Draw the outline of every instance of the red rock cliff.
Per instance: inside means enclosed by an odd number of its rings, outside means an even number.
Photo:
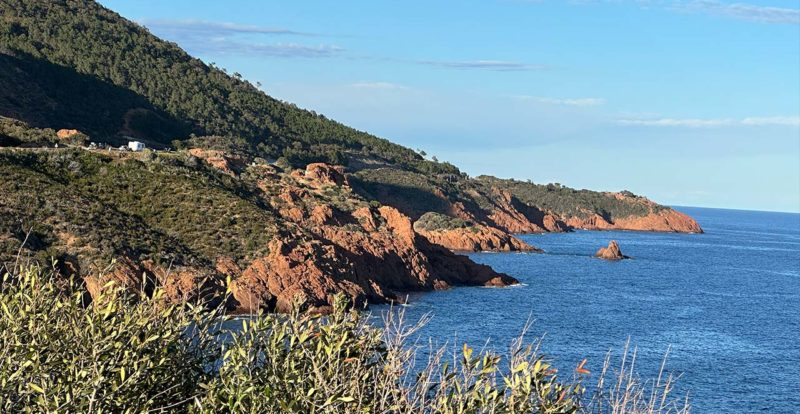
[[[643,197],[633,198],[614,192],[611,196],[634,203],[638,203],[650,209],[650,213],[642,216],[616,217],[608,220],[596,214],[585,217],[571,217],[564,220],[571,227],[590,230],[619,230],[642,231],[687,233],[703,233],[702,228],[694,219],[685,214],[669,208],[661,208],[655,203]]]
[[[393,207],[370,208],[365,202],[355,202],[352,211],[341,210],[321,197],[326,187],[336,186],[343,195],[351,191],[339,169],[321,164],[312,164],[303,172],[291,174],[297,180],[293,186],[282,182],[280,193],[272,201],[283,217],[306,231],[306,235],[291,234],[270,243],[268,255],[253,261],[233,283],[231,290],[242,311],[253,311],[259,308],[284,312],[299,303],[306,310],[327,312],[335,294],[342,293],[349,297],[356,306],[402,299],[401,292],[440,289],[455,285],[480,285],[503,286],[516,283],[514,279],[429,242],[414,231],[411,219]]]
[[[416,228],[417,233],[424,237],[433,243],[454,251],[477,252],[481,251],[510,252],[518,251],[523,252],[541,252],[541,250],[499,229],[481,225],[476,225],[468,227],[454,229],[438,230],[428,230]]]

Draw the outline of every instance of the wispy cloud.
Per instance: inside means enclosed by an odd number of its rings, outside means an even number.
[[[576,106],[581,107],[596,106],[605,104],[606,100],[601,98],[555,98],[541,97],[524,95],[520,95],[515,97],[521,100],[553,105]]]
[[[742,119],[741,122],[742,125],[775,125],[796,126],[800,126],[800,116],[789,117],[783,116],[777,116],[775,117],[751,117]]]
[[[800,116],[796,117],[786,116],[774,116],[772,117],[750,117],[737,119],[735,118],[718,118],[714,119],[688,118],[679,119],[673,118],[647,119],[621,119],[616,121],[617,124],[625,126],[669,127],[706,128],[733,126],[800,126]]]
[[[361,89],[384,90],[406,90],[411,89],[404,85],[388,82],[374,82],[362,81],[360,82],[353,83],[348,86]]]
[[[470,70],[510,71],[526,71],[543,70],[548,68],[548,66],[539,64],[532,64],[514,61],[494,60],[455,61],[446,61],[422,60],[416,62],[425,65],[451,69]]]
[[[138,22],[149,29],[164,32],[183,32],[215,37],[233,34],[253,34],[276,35],[307,36],[318,36],[312,33],[297,31],[284,28],[279,28],[240,24],[228,22],[215,22],[200,20],[177,20],[157,19],[155,20],[143,20]]]
[[[341,54],[346,49],[333,45],[307,45],[292,43],[281,43],[271,44],[239,42],[226,39],[218,39],[200,43],[186,44],[185,47],[192,52],[222,55],[254,55],[289,58],[324,58],[333,57]]]
[[[267,42],[265,38],[290,36],[297,37],[315,37],[317,34],[281,28],[266,27],[225,22],[212,22],[200,20],[146,20],[139,22],[158,35],[175,42],[192,53],[197,54],[264,56],[288,58],[326,58],[339,55],[345,50],[340,46],[326,44],[307,44],[296,42]]]
[[[715,0],[689,0],[685,1],[671,1],[669,7],[677,10],[691,12],[696,12],[764,23],[785,24],[800,24],[800,10],[789,8],[776,7],[755,5],[743,3],[728,3]]]
[[[800,9],[783,7],[765,6],[739,2],[728,2],[716,0],[573,0],[572,3],[576,5],[605,3],[612,4],[631,4],[650,9],[687,13],[698,13],[755,22],[774,24],[789,24],[800,25]],[[543,3],[543,0],[515,0],[519,2],[536,4]]]

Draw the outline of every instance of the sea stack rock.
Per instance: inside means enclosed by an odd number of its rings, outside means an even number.
[[[596,258],[600,258],[606,260],[616,260],[629,259],[630,257],[622,254],[619,247],[618,243],[614,240],[612,240],[607,247],[599,249],[595,255]]]

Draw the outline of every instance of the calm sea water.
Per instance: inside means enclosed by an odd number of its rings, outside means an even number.
[[[544,337],[543,350],[554,358],[557,366],[568,371],[586,356],[589,370],[598,372],[608,349],[621,350],[627,338],[638,347],[638,372],[653,377],[668,346],[672,346],[666,369],[681,375],[679,391],[689,393],[694,413],[800,413],[800,214],[686,208],[677,208],[696,218],[707,233],[700,235],[580,231],[563,234],[527,235],[521,238],[545,250],[546,254],[494,253],[471,254],[473,259],[518,278],[524,285],[510,288],[461,288],[412,296],[404,311],[411,321],[429,312],[433,319],[418,335],[439,344],[467,342],[473,346],[504,350],[530,317],[535,320],[530,337]],[[624,254],[634,257],[632,261],[608,262],[592,258],[593,252],[613,239],[618,241]],[[387,312],[385,307],[372,307],[374,313]]]

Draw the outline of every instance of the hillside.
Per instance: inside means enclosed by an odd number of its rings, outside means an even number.
[[[175,300],[202,294],[222,296],[227,288],[234,292],[231,306],[244,312],[262,308],[286,312],[298,298],[307,309],[327,310],[335,293],[344,292],[357,304],[400,299],[399,292],[443,288],[453,285],[506,285],[515,280],[428,242],[414,233],[411,220],[392,207],[375,205],[353,193],[343,174],[324,164],[312,164],[302,171],[221,158],[216,161],[211,151],[183,152],[132,152],[62,148],[0,148],[0,192],[6,196],[0,199],[0,259],[9,264],[22,244],[22,254],[46,262],[52,257],[59,260],[62,273],[83,275],[88,290],[95,294],[110,279],[131,287],[164,285]]]
[[[19,251],[40,261],[58,257],[62,273],[84,275],[88,290],[94,293],[110,278],[133,288],[165,285],[176,299],[209,293],[218,296],[231,289],[237,309],[287,310],[297,298],[309,309],[327,310],[335,292],[345,292],[356,303],[396,300],[403,291],[443,288],[456,284],[505,285],[515,280],[446,250],[504,250],[537,251],[511,234],[570,230],[574,228],[702,232],[692,218],[629,193],[603,193],[486,177],[470,178],[451,164],[428,161],[416,152],[272,98],[236,74],[206,64],[93,1],[38,1],[8,0],[0,4],[0,193],[0,260],[11,262]],[[135,137],[157,151],[138,153],[84,148],[88,141],[118,146]]]

